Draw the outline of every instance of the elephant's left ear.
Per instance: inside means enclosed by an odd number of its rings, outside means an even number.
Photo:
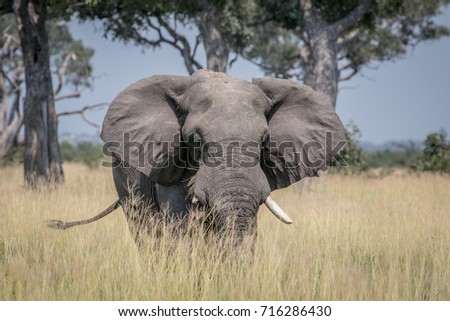
[[[108,145],[108,149],[113,152],[120,160],[141,172],[160,185],[171,185],[177,183],[185,169],[185,151],[182,147],[180,136],[182,117],[179,106],[179,101],[190,85],[190,77],[184,76],[152,76],[138,81],[126,88],[114,99],[109,108],[104,119],[101,137]]]
[[[345,145],[345,131],[343,125],[326,96],[313,90],[308,86],[289,80],[270,78],[253,79],[253,83],[261,89],[269,101],[271,108],[266,112],[270,133],[270,140],[265,146],[262,153],[261,164],[271,186],[272,190],[286,187],[306,177],[317,176],[320,169],[326,170],[331,163],[333,158]]]

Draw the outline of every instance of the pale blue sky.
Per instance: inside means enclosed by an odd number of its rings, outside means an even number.
[[[337,102],[337,112],[346,125],[351,119],[359,126],[363,133],[362,140],[378,144],[393,140],[423,140],[428,133],[443,129],[450,135],[450,37],[432,42],[422,43],[404,57],[395,61],[375,65],[377,69],[365,69],[350,81],[342,83]],[[181,56],[175,49],[167,46],[155,50],[138,48],[132,44],[124,44],[118,41],[112,42],[102,37],[101,24],[71,22],[70,28],[75,39],[81,39],[85,45],[95,48],[93,60],[94,74],[97,78],[92,91],[86,89],[80,99],[62,101],[57,106],[58,110],[66,110],[75,109],[101,102],[109,102],[124,88],[138,79],[156,74],[187,75]],[[97,131],[85,123],[77,116],[60,118],[60,132],[88,133],[93,134]],[[264,74],[256,67],[240,58],[228,72],[233,76],[248,80],[254,77],[260,77]],[[106,106],[102,111],[88,113],[89,118],[101,125],[106,110]],[[438,17],[437,21],[450,26],[450,8],[447,8],[442,16]]]

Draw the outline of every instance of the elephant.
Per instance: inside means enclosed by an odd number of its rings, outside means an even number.
[[[130,199],[131,193],[140,199],[138,209],[151,208],[148,214],[132,215],[133,209],[124,210],[129,223],[139,226],[143,215],[152,215],[166,208],[165,216],[170,219],[183,219],[189,215],[189,209],[194,206],[201,206],[214,211],[213,229],[219,233],[231,232],[240,239],[247,236],[256,237],[258,208],[263,202],[279,219],[288,224],[293,222],[269,195],[272,191],[286,187],[306,177],[318,176],[319,170],[326,170],[346,143],[344,127],[328,98],[310,87],[292,80],[269,78],[254,78],[251,83],[219,72],[200,70],[189,76],[177,76],[161,75],[141,79],[120,92],[109,107],[104,120],[101,135],[106,147],[113,155],[113,179],[119,198],[102,213],[88,220],[73,222],[50,221],[49,227],[61,229],[94,221],[110,213]]]

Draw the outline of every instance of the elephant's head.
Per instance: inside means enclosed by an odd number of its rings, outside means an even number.
[[[208,71],[199,71],[190,76],[155,76],[138,81],[120,93],[110,106],[103,125],[102,137],[105,142],[116,142],[122,147],[114,149],[120,158],[146,175],[159,184],[167,186],[178,183],[185,170],[195,174],[193,189],[193,199],[204,205],[217,209],[216,227],[229,227],[238,232],[255,231],[256,215],[260,204],[266,200],[272,190],[282,188],[309,176],[317,176],[318,169],[326,169],[341,145],[335,145],[345,140],[343,126],[326,97],[305,86],[293,81],[269,78],[254,79],[251,83],[231,77],[225,74]]]

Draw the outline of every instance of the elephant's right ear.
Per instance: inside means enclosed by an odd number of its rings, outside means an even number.
[[[326,170],[340,150],[346,144],[344,127],[329,100],[326,96],[314,90],[310,87],[291,80],[270,78],[253,78],[253,83],[261,89],[271,106],[266,115],[268,122],[270,134],[270,143],[262,150],[262,168],[266,175],[272,190],[286,187],[306,177],[318,176],[318,170]]]
[[[140,80],[123,90],[114,100],[111,104],[104,119],[101,137],[107,144],[109,150],[119,157],[124,162],[130,165],[146,175],[158,184],[165,185],[170,185],[178,181],[184,170],[184,166],[180,138],[181,122],[177,116],[178,110],[178,103],[190,84],[190,77],[184,76],[154,76]]]

